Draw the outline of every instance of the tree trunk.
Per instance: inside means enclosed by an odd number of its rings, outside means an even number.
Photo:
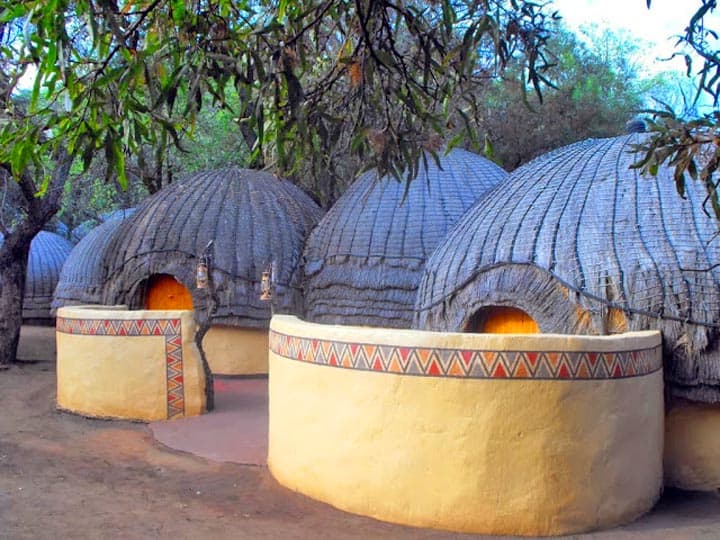
[[[16,361],[16,356],[22,322],[23,297],[30,244],[34,235],[30,234],[17,235],[13,234],[6,238],[0,248],[0,315],[0,365],[0,369],[5,368]]]
[[[212,326],[212,318],[217,310],[218,302],[212,275],[211,257],[213,246],[213,241],[211,240],[206,247],[199,259],[205,261],[207,265],[207,284],[205,290],[205,303],[195,307],[194,312],[195,321],[199,325],[195,335],[195,342],[200,353],[206,380],[205,389],[207,412],[214,410],[214,378],[207,359],[203,346],[203,341],[205,336]]]
[[[39,190],[33,178],[32,170],[25,171],[17,181],[23,200],[24,216],[9,230],[1,227],[5,234],[0,250],[0,368],[6,368],[16,361],[17,350],[22,322],[23,299],[29,251],[32,240],[35,236],[59,210],[63,187],[69,175],[72,158],[63,147],[54,152],[55,167],[43,198],[37,195]],[[0,164],[3,169],[9,171],[7,164]]]

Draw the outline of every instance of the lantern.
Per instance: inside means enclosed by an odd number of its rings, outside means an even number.
[[[208,287],[208,267],[204,257],[200,261],[197,266],[196,275],[196,287],[199,289],[204,289]]]
[[[272,273],[271,268],[262,272],[261,281],[261,292],[260,299],[266,301],[272,299],[271,283],[272,277]]]

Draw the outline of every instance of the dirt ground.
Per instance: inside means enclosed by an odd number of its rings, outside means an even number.
[[[18,365],[0,373],[0,539],[143,539],[148,538],[199,539],[435,539],[480,537],[395,526],[341,512],[278,486],[265,468],[219,463],[170,450],[156,443],[144,424],[93,420],[55,411],[55,378],[51,332],[24,329],[25,355],[46,360]],[[578,536],[584,540],[625,539],[720,539],[720,499],[717,495],[669,492],[651,514],[628,526],[611,531]]]

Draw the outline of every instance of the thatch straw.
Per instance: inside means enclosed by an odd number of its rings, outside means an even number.
[[[337,202],[311,234],[304,253],[306,278],[305,306],[307,318],[316,322],[398,327],[409,327],[412,320],[415,295],[425,260],[456,221],[474,201],[506,177],[507,173],[491,162],[467,151],[456,149],[441,159],[442,170],[429,155],[426,166],[410,184],[406,194],[406,184],[389,177],[378,180],[375,170],[362,175]]]
[[[66,305],[99,304],[103,299],[103,285],[106,279],[104,262],[107,255],[107,250],[123,219],[133,214],[134,208],[111,213],[107,218],[105,222],[99,225],[86,234],[73,249],[64,264],[56,287],[52,306],[53,310]]]
[[[302,306],[299,267],[303,243],[308,233],[321,217],[321,211],[309,197],[291,183],[264,172],[234,168],[228,168],[194,175],[165,188],[142,203],[133,216],[123,222],[108,249],[108,278],[104,299],[105,303],[125,303],[139,308],[144,300],[146,280],[152,275],[163,273],[173,275],[191,291],[196,307],[205,301],[204,294],[195,287],[197,261],[211,239],[215,242],[210,266],[219,305],[212,322],[252,327],[267,327],[272,310],[268,302],[260,300],[260,284],[262,272],[275,262],[275,289],[271,307],[277,312],[301,313]]]
[[[632,135],[618,138],[584,141],[544,155],[512,173],[510,179],[467,213],[430,258],[418,293],[416,327],[437,330],[463,330],[482,306],[509,305],[523,309],[535,319],[542,332],[601,334],[626,330],[662,329],[664,337],[666,376],[675,395],[703,401],[720,401],[720,354],[717,347],[720,324],[720,244],[717,221],[704,213],[702,206],[705,194],[701,184],[688,180],[685,201],[677,194],[671,168],[662,168],[656,177],[643,176],[630,166],[638,157],[628,151],[645,135]]]
[[[131,215],[135,210],[133,207],[128,209],[121,209],[101,214],[98,219],[89,219],[82,222],[70,232],[70,238],[73,243],[78,243],[88,234],[101,224],[108,221],[113,221],[119,219],[123,219]]]

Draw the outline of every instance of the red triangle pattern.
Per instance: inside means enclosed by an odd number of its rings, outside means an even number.
[[[271,351],[288,359],[306,361],[340,368],[435,377],[584,380],[591,379],[612,379],[647,375],[662,368],[660,347],[639,350],[612,352],[545,351],[495,351],[468,349],[453,349],[366,344],[304,338],[270,331],[269,340]]]
[[[182,337],[180,333],[175,334],[165,334],[166,367],[167,371],[167,411],[168,419],[184,416],[185,412],[184,401],[184,376],[182,346]]]
[[[133,319],[129,320],[117,319],[74,319],[58,317],[56,321],[56,331],[63,333],[85,335],[130,336],[165,335],[175,335],[181,332],[181,319]]]

